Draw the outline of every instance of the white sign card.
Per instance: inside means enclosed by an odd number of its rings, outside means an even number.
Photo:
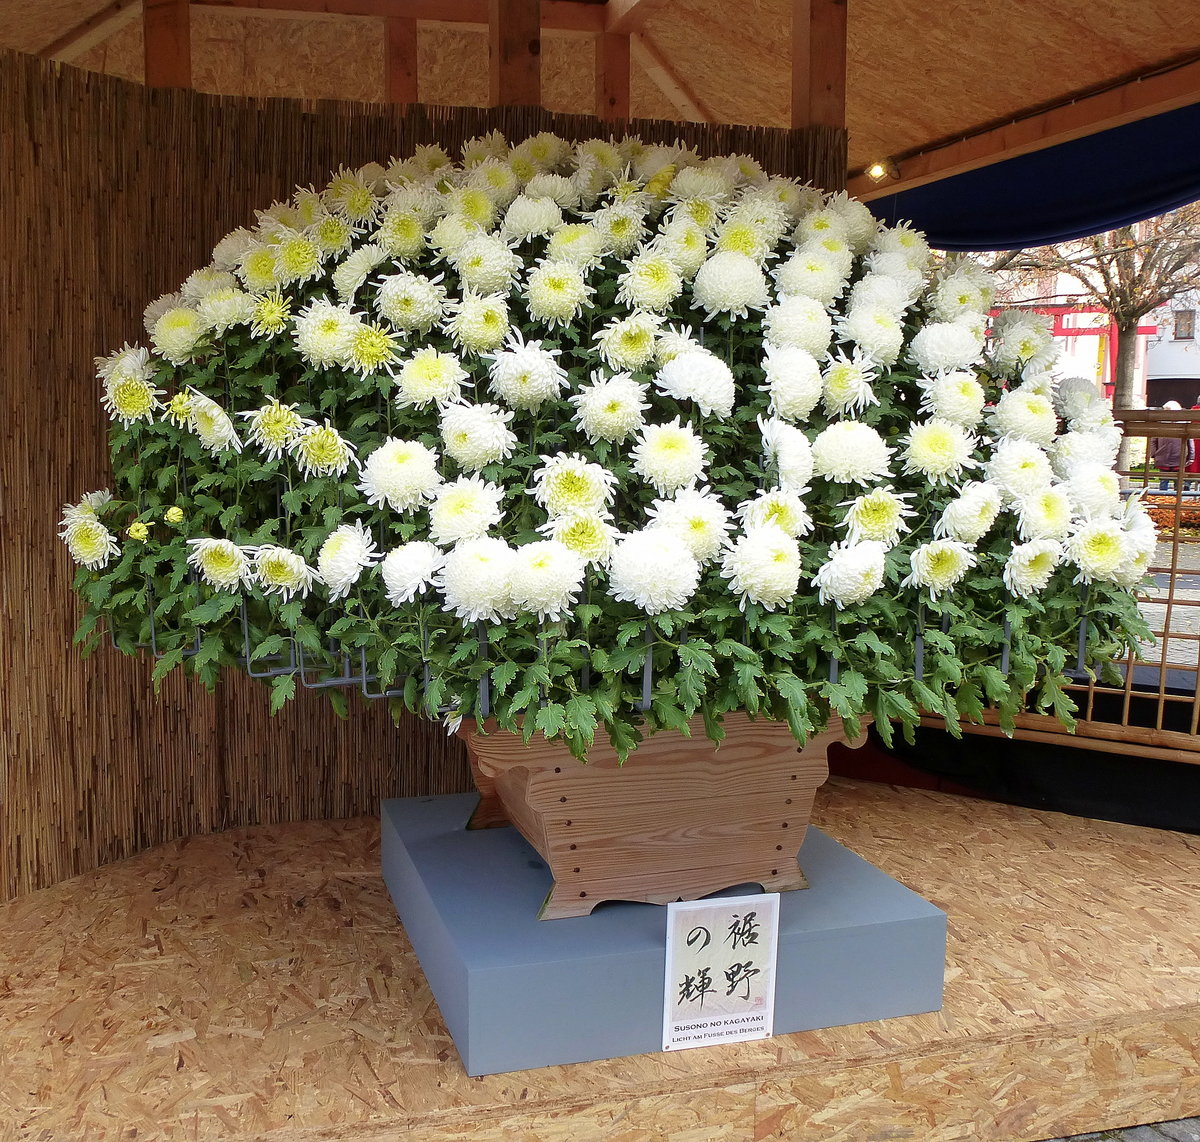
[[[771,1037],[773,1030],[779,898],[775,893],[671,903],[667,907],[667,923],[663,1050],[674,1050]]]

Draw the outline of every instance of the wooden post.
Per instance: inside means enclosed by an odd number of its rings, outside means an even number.
[[[540,0],[489,0],[490,74],[490,105],[495,106],[540,106]]]
[[[389,15],[385,19],[385,97],[388,102],[406,104],[418,102],[417,50],[417,24],[415,18]]]
[[[595,115],[602,120],[625,119],[630,118],[630,40],[628,35],[609,33],[600,33],[595,38]]]
[[[188,0],[143,0],[144,62],[145,84],[149,87],[165,87],[188,88],[192,86],[190,51],[190,21]]]
[[[814,126],[845,127],[845,112],[847,0],[793,0],[792,127]]]

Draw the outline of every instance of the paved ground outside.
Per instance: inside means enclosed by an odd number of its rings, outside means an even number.
[[[1100,1142],[1100,1140],[1112,1140],[1112,1142],[1200,1142],[1200,1118],[1190,1118],[1171,1122],[1133,1127],[1120,1130],[1085,1134],[1063,1139],[1048,1140],[1048,1142]]]

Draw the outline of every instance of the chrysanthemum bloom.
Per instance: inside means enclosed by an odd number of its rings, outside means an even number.
[[[1066,490],[1076,516],[1085,519],[1116,517],[1122,513],[1121,489],[1119,475],[1106,465],[1093,463],[1081,465],[1073,471],[1066,483]]]
[[[633,470],[653,486],[661,494],[694,484],[703,474],[708,451],[703,440],[687,425],[681,425],[677,416],[668,424],[644,426],[632,451]]]
[[[725,362],[706,350],[699,348],[676,356],[661,368],[655,377],[654,383],[657,389],[679,401],[692,400],[703,415],[724,419],[731,415],[735,398],[735,384],[733,374]]]
[[[962,485],[958,497],[948,504],[935,524],[934,533],[937,538],[948,538],[967,544],[977,543],[994,525],[1002,506],[1001,492],[994,486],[980,481],[971,481]]]
[[[721,313],[727,313],[735,317],[746,317],[750,309],[765,309],[770,300],[767,280],[761,268],[755,260],[743,254],[734,252],[717,252],[707,259],[697,272],[693,284],[694,306],[703,309],[709,318]]]
[[[68,505],[64,513],[59,535],[67,547],[72,559],[77,563],[91,570],[100,570],[107,566],[111,559],[119,553],[119,546],[111,531],[96,517],[94,509],[81,510],[81,505]]]
[[[739,596],[743,610],[747,602],[755,602],[768,611],[787,604],[794,598],[799,585],[801,558],[797,541],[778,527],[768,525],[749,527],[722,556],[721,575],[730,581],[730,590]]]
[[[237,287],[237,279],[231,273],[211,265],[197,270],[190,274],[180,288],[181,299],[189,306],[198,307],[198,303],[204,298],[215,292]]]
[[[903,344],[904,327],[900,318],[883,305],[853,305],[837,325],[838,336],[855,344],[857,350],[867,358],[878,363],[888,365],[895,364]]]
[[[568,380],[566,372],[557,360],[561,350],[544,348],[540,340],[524,341],[519,331],[512,331],[504,347],[489,355],[489,389],[514,409],[538,409],[545,401],[557,398]]]
[[[1024,368],[1032,372],[1047,371],[1057,358],[1058,350],[1053,341],[1052,319],[1039,313],[1017,309],[1009,309],[998,315],[993,323],[993,335],[990,355],[995,368],[1011,375]]]
[[[235,287],[226,287],[210,292],[196,302],[197,313],[212,334],[219,336],[232,326],[251,323],[256,306],[256,297]]]
[[[848,508],[842,522],[846,528],[848,542],[876,541],[890,549],[909,528],[907,519],[916,513],[907,505],[912,493],[897,494],[889,486],[874,489],[842,505]]]
[[[550,539],[525,544],[516,548],[510,575],[510,589],[513,605],[520,611],[532,612],[539,620],[556,621],[569,611],[583,583],[586,565],[580,555],[556,540]]]
[[[874,250],[881,253],[899,253],[912,268],[923,271],[930,259],[930,247],[924,235],[907,224],[901,223],[895,227],[882,227],[874,237],[871,244]]]
[[[292,298],[283,296],[277,289],[264,294],[255,296],[253,309],[250,319],[251,334],[256,337],[272,337],[282,332],[292,320],[291,310]]]
[[[819,593],[819,600],[822,605],[832,602],[839,609],[864,601],[879,590],[884,581],[886,548],[881,542],[863,541],[858,543],[836,543],[831,546],[827,560],[818,570],[811,580]]]
[[[924,373],[950,372],[966,368],[979,360],[982,350],[982,343],[974,331],[965,325],[957,322],[934,322],[925,325],[917,332],[910,343],[908,357]]]
[[[579,267],[569,262],[555,262],[543,261],[529,273],[525,293],[530,315],[534,320],[543,322],[551,328],[572,323],[579,315],[594,291],[587,283]]]
[[[972,373],[964,371],[955,371],[934,377],[921,379],[923,390],[921,411],[930,413],[935,417],[955,423],[969,429],[975,427],[981,419],[987,396],[982,386]]]
[[[901,581],[901,586],[912,586],[918,588],[928,588],[930,600],[936,600],[938,595],[950,590],[964,578],[968,570],[977,563],[977,557],[967,545],[954,540],[938,539],[921,545],[910,554],[910,574]]]
[[[144,541],[148,538],[150,533],[148,525],[145,521],[139,520],[134,520],[125,531],[128,537],[136,542]]]
[[[927,300],[930,317],[937,321],[954,321],[967,314],[986,312],[983,290],[967,274],[956,273],[939,280],[930,288]]]
[[[610,594],[615,600],[631,602],[649,616],[683,608],[694,594],[699,582],[700,566],[683,540],[671,528],[651,527],[627,535],[618,542],[611,557],[609,571]]]
[[[379,205],[374,195],[372,183],[364,172],[342,167],[336,173],[321,197],[329,210],[343,215],[353,221],[363,221],[373,217]]]
[[[240,227],[223,236],[214,246],[212,261],[213,265],[220,269],[231,271],[237,267],[246,251],[256,242],[255,234],[247,228]]]
[[[1073,582],[1116,581],[1132,553],[1130,542],[1121,521],[1112,519],[1098,519],[1083,522],[1067,541],[1067,555],[1079,570]]]
[[[262,545],[254,551],[252,572],[253,580],[266,594],[279,593],[285,602],[297,594],[302,598],[306,597],[314,582],[315,572],[299,554],[285,547],[274,545]]]
[[[774,418],[765,420],[761,416],[756,420],[763,440],[764,455],[768,463],[775,466],[779,486],[785,490],[802,494],[807,490],[813,474],[814,467],[811,446],[803,431],[779,419]]]
[[[924,280],[921,274],[905,271],[898,275],[876,272],[867,273],[854,284],[850,294],[848,308],[882,308],[901,320],[914,303]]]
[[[1094,381],[1084,377],[1069,377],[1061,380],[1056,387],[1054,397],[1056,408],[1063,417],[1070,420],[1087,413],[1094,408],[1108,408],[1097,389]]]
[[[778,489],[762,489],[751,499],[739,504],[736,514],[746,530],[770,526],[777,527],[790,537],[794,538],[807,534],[812,528],[812,520],[801,498],[797,493]]]
[[[775,270],[776,287],[781,296],[800,295],[812,298],[827,308],[845,291],[846,278],[841,259],[818,247],[797,250]]]
[[[341,362],[346,369],[364,377],[384,370],[399,359],[400,343],[397,335],[379,324],[363,322],[359,324],[351,336]]]
[[[297,412],[297,404],[284,405],[273,397],[268,403],[255,410],[242,412],[237,414],[248,421],[248,435],[250,442],[263,450],[268,460],[276,460],[289,449],[297,434],[312,423]]]
[[[508,292],[521,267],[521,260],[501,237],[491,234],[479,234],[464,244],[453,258],[453,264],[465,286],[477,293],[485,295]]]
[[[793,231],[792,238],[798,246],[810,241],[833,237],[845,240],[848,235],[848,227],[839,212],[822,205],[803,214]]]
[[[520,241],[548,234],[563,224],[562,210],[551,197],[534,198],[520,193],[510,204],[501,223],[500,233],[505,238]]]
[[[397,376],[397,392],[394,399],[399,408],[418,407],[435,404],[440,408],[459,399],[461,394],[461,384],[469,376],[454,355],[440,352],[429,345],[418,350],[401,368]]]
[[[208,328],[206,322],[194,309],[180,306],[168,310],[157,319],[150,335],[154,347],[161,356],[173,364],[182,365],[191,360],[199,348]]]
[[[331,280],[339,299],[343,304],[352,302],[357,292],[377,266],[388,258],[387,252],[378,244],[365,244],[354,251],[340,263],[332,273]]]
[[[236,591],[244,586],[250,586],[252,579],[252,570],[250,562],[244,550],[228,539],[204,538],[187,540],[189,551],[187,562],[199,572],[203,580],[216,590]]]
[[[502,519],[503,488],[476,476],[458,478],[440,486],[430,510],[430,538],[434,543],[445,545],[482,536]]]
[[[215,452],[230,448],[239,453],[243,444],[237,435],[233,422],[218,403],[194,389],[190,389],[188,399],[188,423],[206,449]]]
[[[276,259],[274,247],[260,242],[255,242],[243,252],[236,271],[244,286],[248,291],[256,293],[277,288]]]
[[[708,255],[708,246],[704,228],[688,218],[676,217],[665,223],[654,245],[672,264],[684,280],[691,280],[705,262]]]
[[[656,313],[669,307],[671,303],[682,291],[683,283],[681,274],[667,254],[658,249],[651,248],[640,251],[632,257],[620,277],[617,300],[633,309]]]
[[[589,267],[599,262],[603,255],[603,247],[601,235],[594,226],[587,223],[568,223],[554,232],[547,243],[546,258],[548,263],[562,262],[580,267]]]
[[[1025,497],[1041,491],[1051,482],[1052,470],[1049,459],[1045,452],[1031,441],[1019,439],[1003,439],[997,444],[992,457],[986,466],[987,479],[999,487],[1007,502],[1016,502]]]
[[[430,248],[436,252],[439,257],[448,261],[452,259],[464,245],[480,232],[479,227],[471,220],[460,214],[455,213],[442,216],[429,231],[427,241]]]
[[[460,215],[483,230],[491,230],[497,218],[498,210],[496,203],[492,199],[482,188],[468,185],[454,188],[448,191],[444,198],[446,213]]]
[[[841,421],[827,427],[813,440],[812,449],[815,474],[834,482],[845,483],[871,484],[885,480],[890,475],[889,462],[893,451],[874,428],[857,421]]]
[[[438,457],[436,452],[417,441],[389,438],[372,451],[363,463],[358,488],[369,503],[401,512],[412,510],[433,499],[443,481],[437,467]]]
[[[597,351],[607,365],[615,371],[624,370],[640,370],[653,359],[655,352],[655,340],[661,319],[650,314],[637,312],[623,318],[615,318],[594,335],[594,340]]]
[[[152,420],[156,409],[163,407],[158,398],[164,394],[147,379],[148,370],[119,368],[113,370],[104,384],[102,403],[110,417],[117,420],[126,427],[139,420]]]
[[[731,514],[719,497],[706,487],[696,489],[683,489],[670,498],[655,500],[648,509],[649,527],[666,527],[677,534],[702,566],[716,557],[725,545],[731,526]]]
[[[616,480],[613,473],[599,464],[587,462],[581,455],[560,453],[553,456],[541,456],[542,466],[535,472],[531,489],[537,502],[552,516],[605,512],[612,502]]]
[[[461,148],[462,164],[465,169],[474,168],[486,160],[500,158],[508,154],[509,146],[503,134],[496,128],[484,134],[470,139],[463,143]]]
[[[351,249],[355,236],[360,230],[347,219],[337,214],[324,213],[311,227],[308,233],[317,246],[323,258],[334,257],[345,253]]]
[[[295,435],[289,448],[290,453],[296,458],[302,474],[306,478],[342,475],[347,471],[354,459],[354,446],[341,437],[327,418],[323,425],[311,425],[305,427]]]
[[[704,350],[699,341],[686,328],[676,328],[672,327],[660,332],[656,335],[654,361],[660,368],[682,354]]]
[[[511,455],[517,443],[517,438],[508,426],[514,414],[493,404],[453,404],[442,407],[440,415],[440,431],[446,454],[466,470],[477,471]]]
[[[556,540],[575,552],[587,564],[607,565],[619,535],[617,529],[599,512],[551,517],[546,523],[539,525],[538,530],[549,538]]]
[[[1051,400],[1045,396],[1019,388],[1005,393],[1001,396],[991,414],[990,425],[994,434],[1000,437],[1011,437],[1030,440],[1044,447],[1048,447],[1053,444],[1057,429],[1057,416]]]
[[[496,155],[485,159],[478,163],[471,174],[468,185],[483,190],[496,205],[505,208],[520,190],[520,182],[512,168],[504,160],[505,156]]]
[[[1004,581],[1010,592],[1017,597],[1026,597],[1046,588],[1054,571],[1060,563],[1064,554],[1061,545],[1051,540],[1035,540],[1014,546],[1006,561],[1003,572]]]
[[[645,207],[634,201],[617,202],[594,211],[590,219],[600,235],[603,249],[619,257],[625,257],[640,245],[645,235]]]
[[[763,229],[744,219],[730,215],[716,229],[713,242],[714,248],[718,253],[730,252],[741,254],[762,265],[771,250],[769,235]]]
[[[424,333],[443,318],[447,299],[445,287],[441,283],[441,275],[431,279],[418,274],[405,271],[379,279],[375,305],[379,313],[397,328]]]
[[[460,543],[448,553],[435,581],[444,599],[443,609],[468,623],[483,621],[494,623],[516,615],[511,595],[511,575],[516,553],[503,540],[492,537],[480,537]]]
[[[860,200],[853,198],[845,191],[838,191],[830,196],[826,204],[826,209],[841,219],[848,239],[857,252],[862,252],[870,246],[879,230],[880,223],[871,212],[868,206]]]
[[[445,559],[443,552],[432,543],[422,541],[402,544],[388,553],[379,566],[389,602],[395,607],[411,601],[430,587],[437,573],[443,566]]]
[[[1019,533],[1022,539],[1028,541],[1044,539],[1053,540],[1064,540],[1070,531],[1074,520],[1074,509],[1066,488],[1060,484],[1049,485],[1020,498],[1015,506],[1019,522]]]
[[[349,309],[335,305],[323,297],[310,302],[295,318],[293,330],[296,347],[301,356],[309,363],[318,367],[328,367],[339,363],[343,358],[356,331],[362,320]]]
[[[617,442],[625,439],[637,432],[644,423],[644,411],[650,407],[646,399],[646,387],[634,381],[629,374],[621,373],[607,379],[593,373],[593,383],[569,398],[575,409],[574,422],[593,444],[600,440]]]
[[[729,196],[733,188],[731,180],[725,172],[708,165],[682,168],[676,175],[671,186],[671,199],[677,202],[692,198],[711,199],[721,203]]]
[[[822,379],[824,404],[826,411],[832,415],[852,414],[860,412],[870,405],[879,403],[871,385],[878,379],[878,366],[856,348],[849,359],[842,350],[825,367]]]
[[[1069,431],[1056,439],[1052,452],[1052,464],[1057,475],[1064,479],[1069,477],[1073,471],[1085,465],[1097,464],[1110,469],[1118,456],[1121,439],[1120,431],[1114,428],[1110,430],[1092,431]]]
[[[770,410],[773,415],[789,421],[805,421],[820,398],[823,390],[823,381],[820,366],[812,354],[801,348],[782,348],[767,346],[762,367],[767,384],[763,387],[770,393]]]
[[[356,521],[352,524],[344,524],[335,529],[321,546],[317,559],[317,573],[328,589],[330,601],[345,597],[366,568],[379,560],[374,540],[361,521]]]
[[[164,515],[165,521],[171,525],[177,525],[183,522],[185,517],[183,509],[176,505],[168,508]]]
[[[976,444],[975,438],[959,425],[949,421],[934,418],[926,422],[913,424],[905,440],[905,446],[902,453],[905,472],[923,475],[934,485],[945,484],[960,478],[966,469],[978,467],[978,462],[971,456]]]
[[[167,404],[163,419],[172,424],[179,427],[189,426],[191,419],[191,394],[186,391],[180,391],[173,396]]]
[[[477,295],[468,290],[459,301],[450,303],[452,315],[445,323],[445,330],[464,351],[478,354],[487,353],[497,348],[503,343],[510,330],[508,305],[505,299],[498,295],[483,296]]]
[[[763,318],[764,341],[771,347],[793,347],[803,349],[818,358],[823,358],[828,350],[832,335],[832,321],[828,313],[818,300],[800,295],[783,296],[777,304],[767,309]]]
[[[414,209],[393,206],[387,210],[372,237],[374,241],[385,249],[391,257],[401,261],[413,259],[426,249],[425,228],[420,216]]]
[[[120,349],[106,357],[98,357],[94,358],[98,378],[105,384],[110,384],[127,378],[148,381],[154,376],[149,353],[145,348],[125,343]]]
[[[281,286],[301,284],[319,277],[322,271],[321,252],[316,243],[306,235],[289,230],[283,230],[274,245],[275,261],[275,283]]]
[[[578,210],[580,205],[579,191],[569,178],[557,173],[540,173],[530,180],[525,189],[525,193],[531,198],[550,198],[563,210]]]

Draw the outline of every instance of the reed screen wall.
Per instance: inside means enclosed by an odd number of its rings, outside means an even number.
[[[335,168],[409,153],[418,143],[439,142],[455,154],[461,141],[497,126],[513,139],[547,128],[577,139],[626,127],[531,109],[430,108],[209,96],[188,91],[156,90],[10,53],[0,53],[0,115],[4,139],[0,176],[0,238],[6,318],[0,343],[3,447],[0,451],[0,899],[12,897],[172,838],[244,824],[374,813],[381,797],[465,790],[471,783],[459,741],[413,717],[394,727],[383,704],[360,702],[339,722],[323,698],[307,691],[272,720],[265,689],[241,675],[228,677],[213,696],[175,672],[155,699],[150,686],[151,664],[107,649],[84,661],[70,645],[77,618],[70,559],[55,535],[61,504],[108,483],[106,428],[91,360],[127,341],[143,340],[142,308],[208,261],[215,241],[299,184],[322,185]],[[684,139],[706,153],[751,152],[770,170],[840,187],[845,173],[846,133],[829,129],[803,131],[643,121],[630,126],[648,140]]]

